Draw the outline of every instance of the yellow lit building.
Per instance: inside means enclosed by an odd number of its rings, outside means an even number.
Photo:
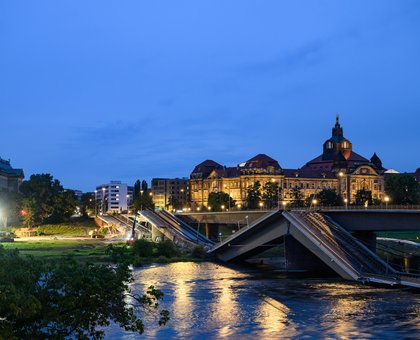
[[[192,206],[197,207],[206,206],[209,193],[222,191],[229,194],[237,204],[243,206],[246,202],[248,187],[259,181],[262,188],[266,182],[277,182],[280,187],[280,199],[286,201],[293,201],[296,190],[301,193],[304,199],[316,194],[324,189],[334,189],[342,198],[344,203],[353,203],[358,190],[364,189],[371,192],[373,199],[380,200],[384,199],[384,180],[383,175],[385,171],[380,160],[376,154],[369,160],[354,152],[350,141],[345,138],[337,116],[335,125],[332,130],[332,136],[323,143],[323,153],[298,169],[282,169],[277,161],[266,155],[260,154],[235,167],[226,167],[212,160],[206,160],[195,167],[190,176],[190,194]]]

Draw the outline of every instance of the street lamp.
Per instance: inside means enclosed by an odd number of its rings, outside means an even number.
[[[348,180],[346,175],[345,181],[345,192],[344,190],[346,197],[347,200],[349,196],[348,189]],[[339,177],[342,178],[344,176],[345,176],[344,172],[340,171],[339,173]],[[341,179],[340,181],[340,191],[341,189]],[[341,195],[341,192],[340,193]]]
[[[104,214],[105,198],[105,192],[106,188],[104,187],[102,187],[102,215]]]
[[[346,198],[344,199],[345,207],[347,210],[348,208],[348,198]]]
[[[224,212],[225,206],[226,205],[221,205],[222,212],[223,210]]]
[[[280,178],[279,181],[277,191],[277,196],[278,194],[277,201],[277,206],[279,210],[280,208],[280,189],[281,191],[280,182]],[[272,183],[275,183],[276,181],[273,177],[271,180]]]
[[[259,204],[261,211],[262,209],[264,204],[262,203],[264,202],[260,202]]]
[[[391,199],[387,196],[385,196],[384,199],[386,205],[386,209],[388,209],[388,203],[390,200]]]
[[[95,215],[96,217],[98,212],[97,209],[97,190],[95,190]]]
[[[211,211],[212,207],[211,209],[211,206],[209,206],[207,207],[208,211]]]
[[[314,210],[316,208],[316,204],[318,203],[317,199],[313,199],[312,202],[312,203],[314,207]]]
[[[286,210],[287,201],[282,201],[283,209],[284,210]]]

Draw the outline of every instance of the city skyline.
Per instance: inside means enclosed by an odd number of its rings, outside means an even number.
[[[0,148],[0,158],[10,159],[13,167],[24,169],[27,178],[34,173],[50,173],[68,188],[90,191],[99,183],[119,180],[131,184],[138,178],[150,181],[154,177],[188,177],[195,165],[205,159],[214,159],[224,165],[238,164],[262,152],[279,161],[282,167],[297,168],[320,153],[322,143],[329,133],[338,112],[345,132],[359,153],[369,157],[376,151],[385,167],[411,173],[420,166],[418,128],[420,124],[418,89],[420,85],[420,44],[418,40],[420,5],[416,2],[358,1],[314,4],[308,0],[298,4],[267,1],[263,7],[248,1],[219,2],[144,4],[131,1],[117,7],[100,1],[61,3],[44,1],[24,4],[0,3],[0,43],[4,51],[0,57],[0,107],[4,142]]]

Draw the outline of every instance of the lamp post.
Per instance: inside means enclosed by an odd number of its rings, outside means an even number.
[[[228,189],[228,193],[229,197],[228,202],[228,210],[230,210],[231,197],[230,194],[230,184],[229,186],[225,184],[224,187],[226,189]]]
[[[283,209],[284,210],[286,210],[287,201],[282,201]]]
[[[97,209],[97,190],[95,190],[95,215],[96,217],[98,212]]]
[[[346,196],[345,195],[345,199],[349,200],[348,187],[348,183],[347,176],[344,172],[340,171],[339,173],[339,177],[342,178],[345,176],[345,190],[344,192]],[[341,188],[341,178],[340,180],[340,190]]]
[[[263,204],[264,206],[263,202],[261,202],[259,203],[260,209],[261,211],[263,208]]]
[[[105,190],[106,190],[104,186],[102,189],[102,210],[101,208],[102,212],[102,216],[104,214],[105,198]]]
[[[318,203],[317,199],[313,199],[312,202],[312,204],[314,208],[315,211],[316,209],[316,204]]]
[[[348,198],[346,198],[344,199],[345,207],[347,210],[348,208]]]
[[[388,209],[388,203],[390,199],[388,196],[385,196],[384,200],[386,205],[386,209]]]

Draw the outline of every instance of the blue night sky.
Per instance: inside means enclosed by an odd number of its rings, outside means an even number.
[[[153,177],[187,177],[195,165],[208,158],[228,166],[236,165],[260,153],[265,153],[278,160],[283,168],[299,167],[322,152],[322,143],[330,136],[336,113],[340,114],[345,136],[351,140],[355,151],[368,158],[376,151],[386,167],[404,171],[413,171],[420,166],[420,1],[355,1],[278,1],[218,0],[200,1],[110,1],[2,0],[0,4],[0,97],[1,132],[0,156],[11,160],[14,167],[23,168],[27,177],[34,173],[52,173],[65,187],[90,191],[97,184],[119,179],[132,184],[136,178],[149,180]]]

